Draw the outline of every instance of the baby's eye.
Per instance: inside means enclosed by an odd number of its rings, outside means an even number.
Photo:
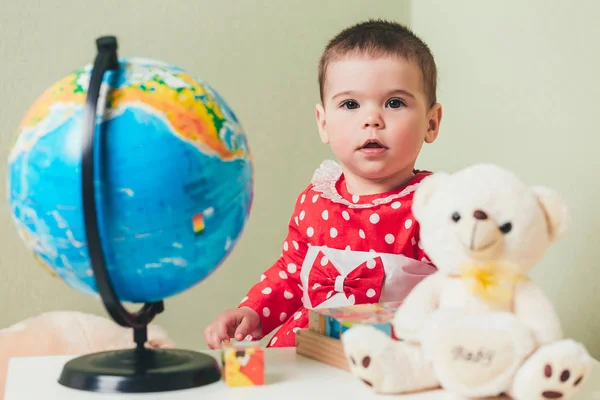
[[[341,107],[351,110],[353,109],[357,109],[359,106],[359,104],[355,101],[351,100],[347,100],[342,103]]]
[[[400,99],[398,98],[394,98],[392,99],[391,99],[387,102],[386,107],[393,108],[400,108],[407,105]]]

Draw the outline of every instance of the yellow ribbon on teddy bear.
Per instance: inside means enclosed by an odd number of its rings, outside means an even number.
[[[496,306],[501,306],[512,302],[514,294],[514,288],[516,284],[526,280],[526,276],[520,272],[517,268],[509,264],[500,262],[489,262],[484,264],[465,264],[461,269],[459,277],[465,281],[470,292],[487,303]]]

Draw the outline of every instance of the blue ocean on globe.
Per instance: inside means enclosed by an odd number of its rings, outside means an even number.
[[[113,287],[121,301],[138,303],[158,301],[180,293],[205,279],[226,259],[240,238],[248,218],[253,198],[253,173],[251,155],[243,128],[223,98],[209,85],[194,78],[182,69],[157,61],[141,59],[121,59],[119,71],[105,77],[101,99],[107,106],[99,115],[96,135],[95,184],[99,229],[103,252]],[[84,108],[91,67],[86,65],[53,85],[38,98],[20,124],[8,164],[8,191],[13,220],[21,238],[45,268],[73,288],[90,295],[97,295],[97,289],[87,248],[82,200],[81,153]]]

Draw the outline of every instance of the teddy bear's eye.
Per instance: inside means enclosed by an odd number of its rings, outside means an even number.
[[[504,224],[499,228],[501,232],[505,234],[509,233],[512,229],[512,224],[509,222]]]
[[[461,216],[458,212],[454,212],[452,215],[452,219],[454,222],[458,222],[461,218]]]

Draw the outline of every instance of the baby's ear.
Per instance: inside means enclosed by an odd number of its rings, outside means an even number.
[[[439,172],[428,176],[420,182],[415,192],[413,200],[412,211],[417,221],[420,221],[424,215],[428,204],[432,196],[439,187],[441,182],[449,177],[449,174],[443,172]]]
[[[561,238],[565,234],[569,220],[569,214],[567,204],[556,191],[542,186],[534,186],[532,188],[545,215],[548,228],[548,231],[551,241],[555,241]]]

